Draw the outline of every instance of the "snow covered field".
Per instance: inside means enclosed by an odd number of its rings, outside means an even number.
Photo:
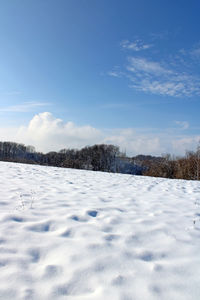
[[[184,181],[106,173],[18,164],[1,162],[0,169],[0,299],[49,300],[55,299],[134,300],[200,300],[200,182]]]

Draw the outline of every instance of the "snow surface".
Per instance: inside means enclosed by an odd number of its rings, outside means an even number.
[[[0,299],[49,300],[55,299],[148,300],[156,299],[163,300],[200,300],[200,182],[194,181],[174,180],[68,169],[0,162]]]

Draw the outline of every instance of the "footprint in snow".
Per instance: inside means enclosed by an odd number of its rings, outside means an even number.
[[[91,210],[87,212],[88,215],[95,218],[97,216],[98,212],[99,211],[93,210]]]
[[[71,219],[78,222],[87,222],[87,219],[84,218],[76,215],[73,215],[69,218]]]
[[[13,216],[9,219],[15,222],[19,222],[20,223],[25,221],[24,218],[16,216]]]
[[[32,248],[28,250],[28,254],[29,254],[31,258],[31,262],[36,263],[40,260],[41,254],[41,252],[39,248]]]
[[[46,278],[50,278],[57,277],[61,272],[61,267],[59,266],[53,265],[49,265],[47,266],[46,266],[44,274],[45,279]]]
[[[109,241],[113,241],[116,240],[120,238],[120,236],[116,234],[110,234],[105,236],[105,240],[111,242]]]
[[[46,222],[44,223],[39,223],[32,226],[27,227],[28,230],[36,232],[46,232],[50,231],[50,227],[51,223],[50,222]]]
[[[61,236],[62,237],[69,238],[67,237],[72,237],[73,235],[73,231],[70,229],[68,229],[62,233]]]

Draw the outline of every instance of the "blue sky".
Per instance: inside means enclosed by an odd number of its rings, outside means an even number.
[[[200,4],[198,0],[185,1],[181,0],[170,1],[152,0],[117,0],[53,0],[15,0],[13,1],[0,1],[0,66],[0,140],[11,140],[31,144],[41,151],[58,150],[64,147],[77,148],[96,143],[112,143],[118,145],[130,155],[142,153],[158,155],[164,153],[184,154],[185,150],[195,149],[200,137],[200,22],[199,18]]]

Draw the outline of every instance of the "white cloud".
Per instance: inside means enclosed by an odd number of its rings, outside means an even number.
[[[149,129],[136,129],[130,128],[120,129],[100,130],[91,126],[78,126],[71,122],[64,122],[63,120],[56,118],[49,112],[44,112],[34,116],[27,126],[22,126],[18,128],[0,128],[0,141],[13,141],[35,146],[38,151],[46,152],[51,151],[57,151],[66,148],[81,148],[87,145],[106,143],[118,145],[123,152],[125,149],[128,155],[147,154],[156,155],[160,155],[163,153],[184,154],[186,149],[194,150],[200,138],[200,136],[191,136],[183,135],[182,128],[187,126],[187,121],[183,122],[177,121],[181,128],[172,131],[166,130],[161,132],[158,128],[150,131],[155,133],[150,133]]]
[[[27,112],[39,107],[49,106],[50,104],[51,103],[43,102],[38,102],[31,101],[27,102],[24,102],[24,103],[12,106],[2,107],[0,107],[0,112]]]
[[[48,112],[44,112],[34,116],[27,127],[21,127],[18,131],[17,138],[25,143],[31,144],[35,146],[38,150],[46,152],[49,151],[59,150],[63,148],[80,148],[86,146],[86,145],[95,143],[99,141],[101,137],[101,132],[97,129],[90,126],[83,126],[77,127],[74,123],[70,122],[65,123],[60,119],[55,118],[52,114]]]
[[[184,154],[186,150],[187,151],[196,150],[197,148],[197,146],[200,140],[200,135],[198,136],[194,136],[190,137],[184,136],[186,137],[181,137],[178,139],[176,139],[172,140],[172,146],[174,153],[182,154],[182,151],[181,153],[180,149],[184,149]]]
[[[121,44],[122,48],[132,50],[138,52],[144,50],[146,50],[152,47],[152,45],[150,44],[146,44],[141,40],[137,39],[136,41],[132,42],[128,41],[130,40],[125,40],[121,42]]]
[[[115,132],[110,132],[109,136],[106,136],[104,140],[105,143],[109,143],[120,146],[123,152],[125,149],[128,155],[147,154],[151,154],[160,155],[164,150],[163,146],[161,145],[160,140],[158,137],[151,135],[147,134],[149,133],[143,134],[139,133],[138,131],[130,128],[128,129],[120,129],[113,131]]]

